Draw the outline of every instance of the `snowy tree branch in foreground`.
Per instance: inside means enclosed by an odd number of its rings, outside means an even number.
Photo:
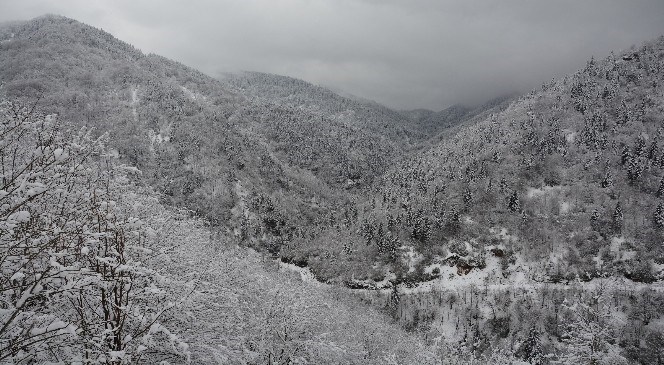
[[[127,247],[139,247],[145,243],[144,227],[140,221],[125,214],[127,207],[119,199],[129,186],[125,167],[116,165],[104,149],[104,136],[94,139],[91,132],[83,129],[68,141],[59,133],[53,116],[43,117],[30,110],[9,102],[1,102],[0,110],[0,361],[23,363],[54,361],[97,363],[128,363],[141,359],[141,353],[149,349],[151,361],[173,356],[188,359],[187,346],[158,322],[162,314],[172,307],[164,290],[158,289],[159,275],[141,264],[140,254],[127,251]]]

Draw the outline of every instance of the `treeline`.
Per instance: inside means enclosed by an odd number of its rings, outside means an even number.
[[[454,265],[482,270],[483,258],[497,247],[504,252],[506,269],[510,266],[509,257],[522,259],[533,268],[545,268],[533,275],[552,283],[617,275],[648,284],[662,275],[657,269],[664,261],[664,250],[661,245],[664,223],[664,206],[662,202],[662,112],[664,69],[664,40],[658,39],[619,56],[612,55],[603,61],[590,60],[584,69],[559,81],[553,81],[514,102],[503,111],[459,128],[431,148],[396,165],[376,183],[373,198],[357,208],[360,214],[353,227],[354,254],[373,257],[391,271],[427,279],[425,269],[432,264],[444,264],[450,255],[458,257]],[[394,260],[394,247],[401,247],[398,258],[411,248],[418,254],[416,275],[404,267],[404,260]]]

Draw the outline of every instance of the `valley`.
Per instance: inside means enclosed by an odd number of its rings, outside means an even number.
[[[335,364],[658,364],[664,360],[664,37],[602,59],[590,58],[578,72],[546,83],[524,95],[507,94],[478,105],[455,105],[437,112],[426,110],[399,111],[289,77],[257,72],[228,73],[216,79],[170,59],[143,52],[103,31],[66,17],[47,15],[27,21],[0,24],[1,167],[0,210],[0,363],[140,363]]]

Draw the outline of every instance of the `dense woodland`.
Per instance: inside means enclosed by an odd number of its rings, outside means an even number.
[[[394,111],[376,103],[345,96],[294,78],[251,72],[226,75],[218,80],[161,56],[146,54],[104,32],[62,16],[43,16],[30,21],[0,24],[0,168],[0,363],[235,363],[258,364],[340,363],[412,364],[523,363],[536,364],[664,364],[664,300],[661,283],[664,271],[664,37],[601,60],[592,58],[575,74],[549,82],[523,96],[504,96],[480,106],[454,106],[442,111]]]

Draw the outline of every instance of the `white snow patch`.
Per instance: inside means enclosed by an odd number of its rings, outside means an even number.
[[[280,270],[285,270],[294,272],[299,273],[300,277],[303,282],[316,284],[315,286],[326,285],[318,281],[317,281],[315,277],[308,267],[300,267],[296,265],[282,262],[283,261],[278,261]]]
[[[409,267],[408,273],[415,271],[415,267],[420,260],[424,259],[423,255],[415,251],[414,246],[401,246],[407,250],[403,254],[403,259],[404,263]]]
[[[11,282],[19,280],[22,280],[25,276],[25,274],[20,271],[13,274],[9,281]]]
[[[383,280],[375,281],[371,279],[359,280],[353,278],[351,281],[356,284],[364,285],[366,287],[372,287],[378,290],[387,289],[392,287],[392,283],[390,281],[397,278],[396,274],[395,274],[390,271],[388,271]],[[357,291],[362,289],[353,289],[353,291]],[[376,290],[374,289],[368,289],[371,290]],[[374,267],[377,268],[375,264]]]
[[[562,201],[560,204],[560,212],[561,214],[565,214],[569,213],[572,207],[572,204],[568,202]]]
[[[390,282],[391,280],[395,280],[397,278],[396,274],[395,274],[390,271],[388,271],[383,280],[375,282],[375,286],[378,288],[384,288],[391,287],[392,284]]]
[[[654,271],[656,276],[660,277],[661,280],[664,273],[664,264],[658,264],[655,262],[653,262],[652,265],[653,271]]]
[[[621,258],[623,260],[630,260],[634,258],[636,256],[637,252],[632,250],[623,252]]]
[[[523,278],[518,277],[513,277],[509,279],[503,279],[500,264],[500,259],[493,256],[489,256],[485,259],[486,267],[483,269],[475,268],[465,275],[458,276],[456,266],[451,266],[443,264],[433,264],[424,269],[430,273],[435,268],[439,268],[440,272],[440,277],[428,282],[418,284],[414,287],[410,288],[400,285],[399,290],[400,293],[408,294],[429,292],[435,289],[440,290],[453,290],[475,286],[479,287],[488,286],[504,286],[503,281],[512,282],[517,281],[521,283],[525,278],[525,274],[521,273]]]
[[[611,240],[610,247],[610,251],[613,252],[619,252],[622,246],[622,244],[627,240],[623,237],[613,237]]]
[[[12,40],[15,36],[14,32],[13,34],[12,32],[9,39],[2,40],[1,39],[0,44],[11,42]]]
[[[8,218],[9,221],[13,221],[19,223],[23,223],[29,221],[30,217],[30,213],[27,211],[17,211],[19,212],[12,213]]]
[[[528,188],[527,193],[528,194],[526,194],[528,198],[532,198],[552,193],[561,190],[561,186],[545,186],[541,188]]]
[[[570,144],[574,142],[577,134],[578,133],[570,130],[565,130],[563,131],[566,132],[565,136],[566,142]]]
[[[160,144],[164,142],[168,142],[171,138],[168,136],[164,136],[160,133],[155,133],[154,131],[150,130],[149,129],[148,134],[148,135],[152,144],[156,144],[154,143]]]
[[[508,233],[508,229],[506,228],[500,227],[499,229],[495,227],[489,228],[489,232],[499,238],[504,242],[513,242],[517,241],[517,237]]]
[[[434,269],[438,269],[438,271],[440,274],[443,270],[443,266],[447,266],[448,265],[443,265],[439,263],[435,263],[427,266],[423,270],[425,274],[432,275],[434,270]]]
[[[253,214],[251,212],[248,208],[246,203],[246,199],[249,195],[249,193],[241,184],[238,179],[234,187],[235,194],[239,197],[236,205],[231,210],[231,214],[236,217],[252,218]],[[239,234],[239,232],[236,227],[236,234]]]
[[[170,141],[170,136],[172,127],[171,123],[162,125],[159,129],[159,133],[152,130],[148,130],[148,136],[150,140],[151,144],[151,148],[154,149],[154,145],[155,143],[159,144]]]
[[[591,258],[595,263],[595,267],[597,268],[601,268],[603,266],[604,262],[601,258],[601,257],[599,254]]]
[[[131,91],[131,100],[132,114],[135,122],[138,122],[138,116],[136,106],[137,105],[139,101],[138,94],[138,87],[134,87]]]
[[[193,100],[196,100],[200,98],[202,99],[206,99],[206,97],[193,92],[187,88],[183,86],[180,86],[182,90],[185,94],[188,97]]]

